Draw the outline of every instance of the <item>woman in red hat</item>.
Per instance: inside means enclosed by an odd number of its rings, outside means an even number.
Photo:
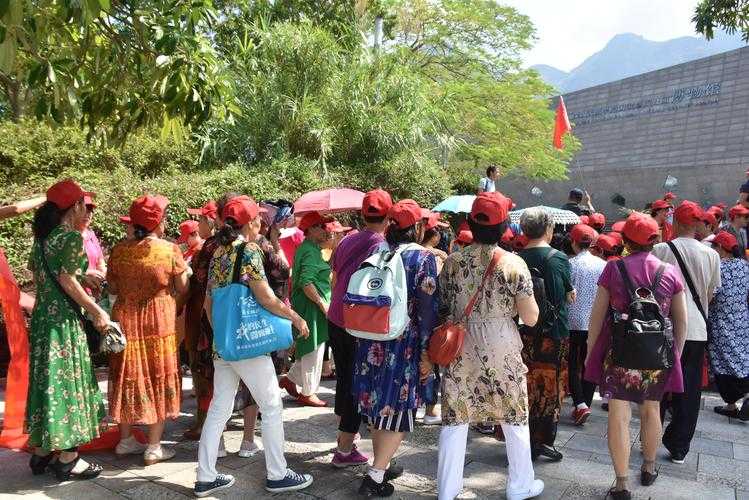
[[[30,447],[35,448],[30,464],[33,474],[43,474],[48,466],[53,469],[59,480],[94,478],[101,473],[102,467],[79,458],[76,448],[99,436],[99,423],[105,415],[102,398],[92,368],[86,335],[74,309],[83,308],[91,317],[97,329],[101,331],[109,324],[109,317],[84,290],[80,282],[88,264],[79,227],[86,214],[85,196],[94,194],[84,192],[76,182],[66,179],[50,187],[47,192],[47,201],[35,212],[33,224],[34,242],[31,255],[31,265],[37,290],[36,301],[32,315],[30,337],[30,374],[26,416]],[[50,464],[54,452],[60,451],[57,462]]]
[[[657,223],[660,229],[661,241],[666,242],[671,241],[674,237],[672,224],[667,220],[672,208],[671,202],[660,199],[653,202],[650,207],[650,215]]]
[[[627,487],[631,444],[629,424],[631,416],[630,403],[638,403],[641,422],[642,450],[644,461],[641,470],[641,483],[645,486],[652,485],[658,475],[655,469],[656,454],[661,436],[660,402],[665,392],[683,393],[683,380],[679,356],[686,340],[687,314],[686,296],[680,275],[674,266],[663,262],[650,253],[654,245],[659,241],[660,229],[657,222],[648,215],[635,212],[629,216],[623,229],[623,241],[630,254],[621,260],[608,262],[598,282],[598,289],[590,315],[588,351],[585,378],[599,385],[600,396],[609,399],[608,430],[608,442],[616,477],[616,485],[608,493],[615,500],[628,500],[632,496]],[[640,370],[617,366],[614,362],[610,321],[607,317],[612,309],[621,313],[626,313],[632,299],[618,266],[623,264],[635,288],[644,287],[652,291],[661,308],[664,317],[670,317],[673,325],[674,347],[674,364],[670,369],[656,370]]]
[[[125,351],[110,356],[109,396],[109,410],[114,422],[119,423],[121,439],[115,450],[116,455],[143,454],[145,466],[173,458],[176,452],[160,445],[166,419],[176,419],[180,412],[181,375],[179,370],[176,331],[176,296],[186,293],[188,285],[187,268],[178,246],[163,239],[168,200],[162,196],[143,195],[131,204],[129,213],[135,239],[119,243],[112,249],[108,269],[107,279],[112,293],[118,295],[111,314],[120,324],[128,342]],[[138,442],[131,433],[132,425],[148,425],[148,444],[144,445]]]
[[[413,431],[416,411],[423,402],[422,384],[430,384],[433,377],[433,367],[426,354],[427,345],[437,321],[437,273],[435,256],[417,244],[423,237],[422,215],[420,206],[413,200],[401,200],[392,206],[388,214],[390,221],[386,239],[391,249],[400,251],[398,257],[402,259],[406,274],[409,323],[402,335],[394,340],[380,341],[358,339],[354,364],[353,389],[361,415],[371,426],[374,445],[374,460],[358,491],[363,496],[386,497],[393,494],[394,488],[390,481],[402,475],[402,467],[390,465],[391,459],[399,447],[405,433]]]
[[[462,491],[466,444],[470,424],[500,425],[506,440],[510,472],[506,487],[506,497],[511,500],[530,498],[542,494],[544,482],[535,478],[531,456],[527,371],[522,356],[522,341],[513,318],[517,315],[530,327],[538,320],[538,309],[534,297],[530,273],[522,258],[496,247],[508,226],[509,199],[496,192],[477,195],[468,220],[475,242],[448,258],[439,280],[441,316],[447,319],[458,320],[478,290],[494,259],[494,268],[486,279],[481,294],[465,324],[467,329],[462,352],[445,370],[443,378],[442,409],[443,425],[439,442],[438,493],[440,500],[452,500]]]
[[[715,381],[721,396],[727,405],[713,408],[716,413],[749,422],[749,376],[749,311],[747,292],[749,288],[749,263],[742,257],[736,237],[726,231],[720,231],[713,240],[711,245],[720,254],[721,284],[710,304],[708,318],[711,328],[711,335],[708,345],[708,350],[711,370],[715,376]],[[743,403],[739,409],[736,403],[743,398]]]

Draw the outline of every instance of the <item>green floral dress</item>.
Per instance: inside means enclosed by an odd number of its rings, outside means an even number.
[[[99,436],[99,423],[105,415],[102,395],[95,379],[85,334],[73,310],[46,274],[38,241],[34,242],[30,265],[33,272],[37,291],[36,302],[32,315],[30,337],[30,379],[27,403],[26,422],[30,445],[49,450],[63,450],[84,444]],[[61,225],[54,229],[45,242],[45,253],[50,269],[55,276],[62,272],[82,276],[88,264],[81,234]]]

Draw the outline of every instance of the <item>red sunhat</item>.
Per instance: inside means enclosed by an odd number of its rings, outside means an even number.
[[[633,212],[627,219],[623,231],[624,236],[630,240],[640,245],[648,245],[654,243],[657,239],[660,233],[660,229],[657,222],[651,216],[637,212]]]
[[[381,189],[378,189],[367,192],[365,195],[362,204],[362,216],[381,217],[386,216],[393,205],[391,195],[387,192]]]
[[[198,231],[199,222],[194,220],[187,220],[180,223],[179,227],[180,235],[178,239],[177,238],[177,243],[181,244],[187,242],[189,237],[194,233]]]
[[[598,234],[595,229],[588,225],[582,224],[578,224],[573,227],[570,232],[570,237],[572,241],[578,244],[583,243],[593,243],[598,236]]]
[[[143,195],[135,200],[130,206],[129,214],[132,224],[141,226],[149,231],[153,231],[159,224],[163,220],[169,201],[166,197],[159,195]]]
[[[388,215],[392,222],[400,229],[404,229],[414,225],[422,220],[422,213],[421,208],[414,200],[408,199],[404,199],[394,204],[389,210]]]
[[[703,211],[701,207],[695,203],[687,200],[685,200],[674,210],[674,220],[675,220],[682,224],[691,225],[702,221],[703,217]]]
[[[722,248],[728,252],[732,252],[738,245],[738,241],[736,237],[730,233],[726,231],[720,231],[714,238],[711,243],[718,245]]]
[[[191,215],[200,216],[204,216],[212,220],[216,219],[218,215],[218,208],[216,203],[212,200],[206,203],[203,207],[199,208],[191,208],[187,209],[187,213]]]
[[[56,183],[46,190],[46,197],[47,201],[51,202],[62,210],[68,209],[74,205],[83,198],[88,196],[90,200],[96,193],[84,191],[79,184],[71,179],[67,179]]]
[[[733,206],[729,211],[729,216],[731,220],[737,217],[741,217],[749,215],[749,209],[740,204]]]
[[[473,203],[470,215],[471,220],[480,225],[494,226],[507,220],[508,213],[513,202],[499,192],[484,192],[477,196]]]
[[[256,218],[260,213],[265,211],[265,209],[261,209],[253,199],[245,195],[243,195],[229,199],[222,210],[222,219],[226,220],[230,218],[236,221],[239,225],[243,226]]]

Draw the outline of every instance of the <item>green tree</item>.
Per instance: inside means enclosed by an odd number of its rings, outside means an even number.
[[[695,23],[696,31],[702,34],[709,40],[714,37],[714,29],[720,27],[730,34],[740,32],[744,41],[749,43],[749,0],[702,0],[695,9],[695,13],[692,21]]]
[[[12,118],[16,120],[28,115],[57,122],[77,121],[88,130],[89,137],[106,135],[119,142],[133,130],[156,124],[167,131],[200,125],[213,115],[220,116],[231,110],[230,88],[221,71],[222,65],[209,36],[217,15],[210,0],[0,0],[0,85]]]

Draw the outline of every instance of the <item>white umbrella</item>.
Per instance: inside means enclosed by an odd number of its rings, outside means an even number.
[[[580,219],[574,212],[546,206],[532,207],[534,208],[541,208],[550,213],[552,219],[555,224],[571,225],[580,223]],[[529,208],[509,212],[510,221],[513,223],[519,223],[522,213]]]

